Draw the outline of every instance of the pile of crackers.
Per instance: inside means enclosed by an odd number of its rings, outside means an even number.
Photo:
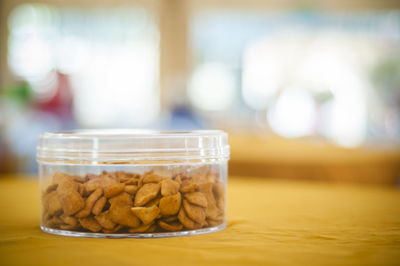
[[[209,172],[203,175],[199,174],[176,174],[172,176],[163,176],[150,171],[143,174],[129,173],[120,171],[110,172],[103,171],[100,175],[88,174],[84,177],[74,176],[59,172],[55,173],[50,184],[45,189],[42,194],[42,224],[48,228],[84,232],[123,233],[139,233],[172,232],[212,227],[222,224],[225,220],[225,185],[220,179],[218,174]]]

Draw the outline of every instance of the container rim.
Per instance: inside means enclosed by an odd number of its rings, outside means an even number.
[[[174,161],[178,162],[193,160],[225,160],[229,159],[229,155],[228,134],[221,130],[166,131],[138,129],[97,129],[78,130],[58,132],[45,132],[39,138],[39,143],[37,147],[37,158],[38,162],[65,162],[70,161],[79,162],[79,161],[100,163],[136,161]]]
[[[154,137],[158,138],[173,137],[196,136],[203,136],[218,135],[227,134],[221,130],[158,130],[136,129],[77,129],[79,130],[74,130],[54,132],[45,132],[41,134],[40,138],[55,138],[59,139],[70,138],[111,138],[115,137],[134,138],[145,138]]]

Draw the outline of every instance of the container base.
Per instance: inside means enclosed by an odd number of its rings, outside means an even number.
[[[194,230],[182,231],[174,232],[152,233],[121,233],[111,234],[103,233],[81,232],[54,229],[43,226],[41,226],[41,230],[47,233],[57,235],[75,237],[98,238],[116,238],[114,239],[121,238],[163,238],[172,237],[189,236],[198,235],[216,232],[220,231],[226,228],[226,222],[217,226]]]

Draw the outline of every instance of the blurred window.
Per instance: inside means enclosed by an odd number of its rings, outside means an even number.
[[[324,136],[343,146],[354,146],[360,144],[368,137],[400,136],[400,114],[394,115],[387,95],[400,98],[398,91],[400,63],[400,12],[327,13],[302,11],[284,13],[264,13],[260,12],[207,10],[195,13],[190,22],[190,42],[192,50],[192,74],[189,84],[189,96],[193,104],[201,111],[217,110],[239,117],[244,113],[251,116],[265,112],[263,123],[277,134],[287,137]],[[392,67],[389,72],[381,69],[388,64]]]
[[[159,34],[156,19],[150,11],[140,7],[86,8],[55,8],[50,6],[38,4],[23,4],[13,10],[9,18],[8,62],[11,69],[16,76],[29,82],[38,98],[52,97],[53,82],[57,82],[58,72],[67,75],[72,88],[74,101],[73,106],[76,120],[83,127],[143,126],[152,123],[158,115],[159,105],[158,71],[159,65]]]

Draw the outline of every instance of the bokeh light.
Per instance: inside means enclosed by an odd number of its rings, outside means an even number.
[[[225,65],[217,63],[208,63],[198,67],[192,75],[189,85],[188,92],[190,99],[195,106],[201,109],[211,111],[226,110],[233,104],[235,95],[235,80],[233,74]]]

